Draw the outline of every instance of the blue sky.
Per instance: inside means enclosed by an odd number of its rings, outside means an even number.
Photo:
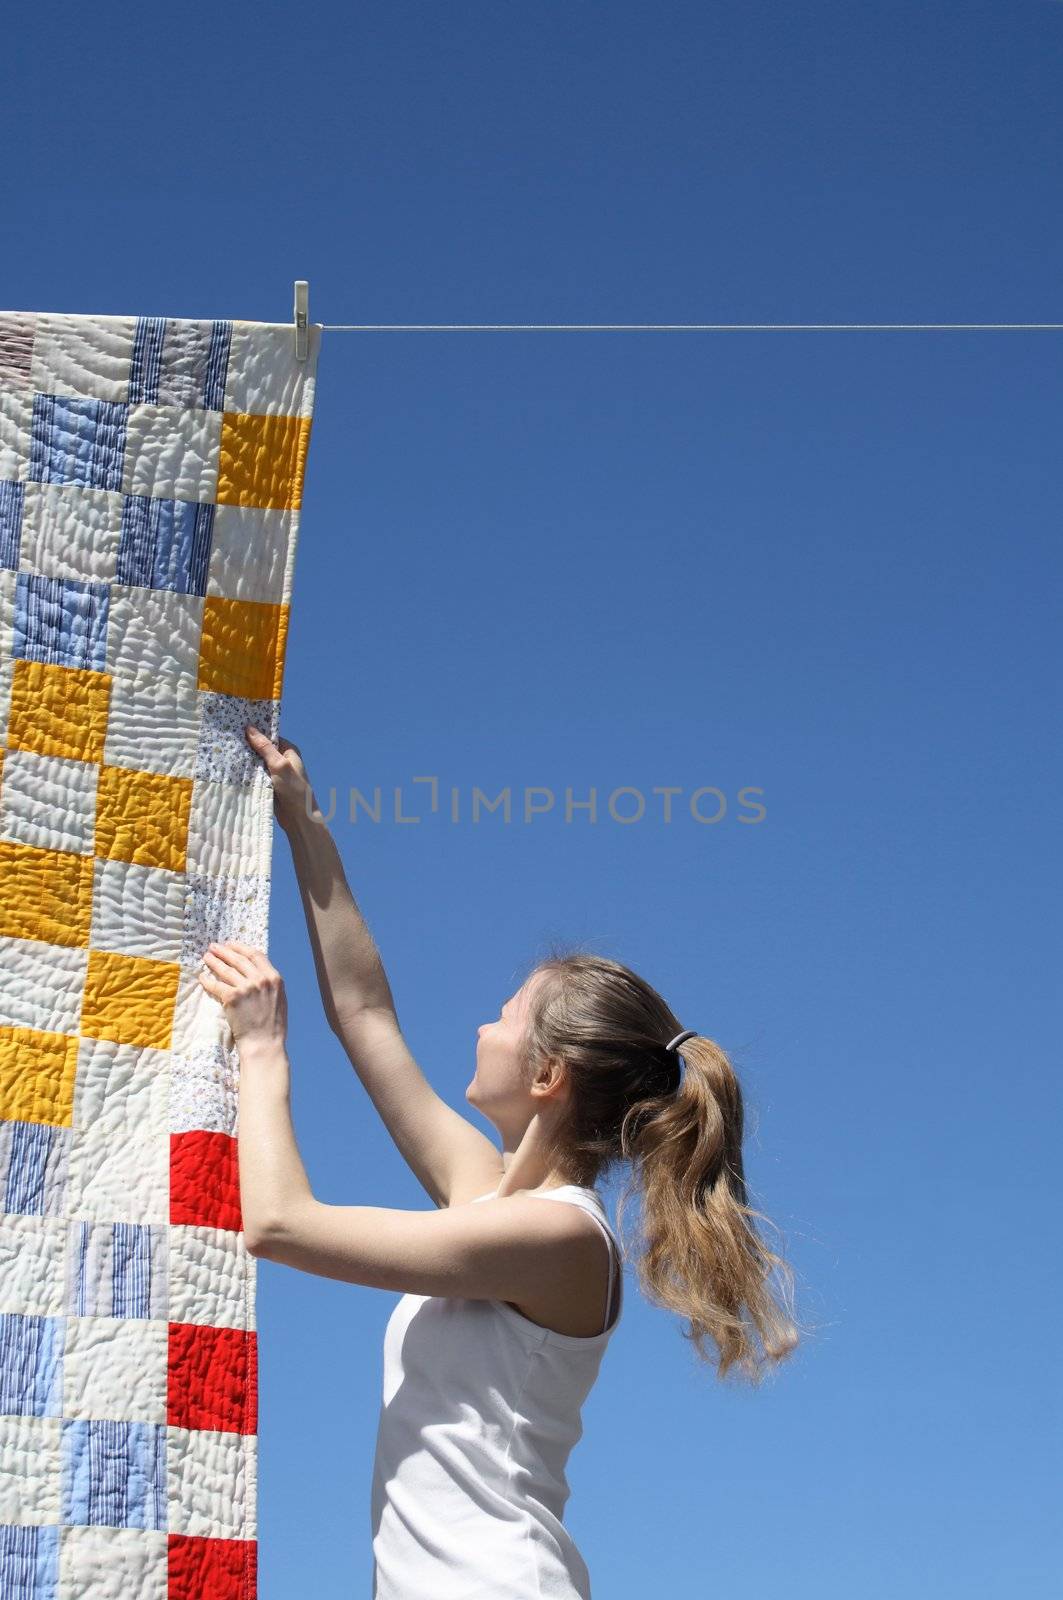
[[[758,333],[754,334],[324,334],[289,641],[282,731],[301,745],[318,792],[399,788],[419,824],[335,822],[351,883],[381,947],[409,1042],[438,1091],[461,1110],[476,1034],[551,935],[585,940],[649,977],[683,1019],[731,1051],[746,1091],[753,1198],[780,1227],[810,1337],[760,1391],[725,1388],[693,1362],[675,1319],[639,1299],[634,1278],[571,1462],[569,1519],[602,1600],[675,1592],[794,1600],[1041,1599],[1058,1579],[1059,1397],[1049,1345],[1057,1317],[1058,1050],[1047,995],[1060,958],[1053,779],[1058,780],[1061,333]],[[6,43],[5,308],[286,320],[293,277],[308,277],[315,322],[1063,322],[1063,6],[1051,0],[633,4],[250,6],[30,8]],[[396,1297],[260,1264],[260,1593],[265,1600],[369,1593],[369,1493],[383,1328]],[[323,1019],[286,843],[276,834],[271,956],[289,985],[295,1126],[316,1193],[332,1203],[427,1207]],[[472,788],[553,791],[552,813],[468,821]],[[610,817],[608,795],[626,785],[647,796],[638,822]],[[719,822],[696,821],[688,797],[704,786],[726,797]],[[764,821],[742,824],[741,789],[759,788]],[[433,816],[416,777],[436,776],[445,800]],[[597,788],[600,821],[563,809]],[[684,790],[666,824],[655,785]]]

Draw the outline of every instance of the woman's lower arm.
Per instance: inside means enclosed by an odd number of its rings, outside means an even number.
[[[239,1076],[238,1161],[242,1227],[248,1246],[254,1253],[267,1246],[286,1222],[314,1196],[297,1146],[290,1112],[290,1069],[286,1049],[282,1041],[239,1040]]]

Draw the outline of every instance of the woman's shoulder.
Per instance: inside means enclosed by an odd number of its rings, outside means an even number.
[[[476,1200],[499,1198],[520,1201],[541,1215],[546,1210],[531,1203],[537,1199],[569,1203],[566,1209],[592,1213],[596,1226],[581,1224],[576,1232],[566,1228],[566,1244],[577,1253],[579,1286],[574,1297],[570,1281],[567,1285],[555,1271],[537,1290],[531,1290],[518,1301],[502,1302],[523,1319],[565,1341],[598,1343],[615,1324],[619,1291],[619,1272],[615,1271],[617,1242],[598,1192],[589,1186],[570,1184],[535,1190],[515,1190],[509,1195],[498,1198],[496,1189]],[[613,1246],[608,1263],[602,1247],[602,1229],[609,1236]],[[607,1300],[607,1326],[603,1329],[603,1306]],[[607,1293],[610,1283],[614,1285],[612,1294]]]

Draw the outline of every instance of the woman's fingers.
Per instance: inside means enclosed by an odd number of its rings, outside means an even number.
[[[309,782],[304,761],[298,748],[293,742],[279,735],[275,742],[252,724],[244,724],[245,739],[255,753],[261,757],[273,782],[278,801],[301,793]]]
[[[208,948],[204,956],[204,961],[221,976],[227,978],[231,982],[248,975],[254,970],[245,957],[238,953],[222,949]]]
[[[247,741],[258,751],[269,755],[280,756],[291,752],[301,759],[301,753],[298,746],[292,741],[279,734],[274,741],[266,733],[251,724],[246,724],[244,730]]]
[[[286,1028],[286,999],[283,982],[262,951],[241,941],[228,941],[209,945],[204,954],[203,965],[209,975],[197,974],[203,989],[221,1003],[234,1036],[243,1039],[259,1034],[272,1041],[283,1041]]]
[[[265,762],[268,770],[272,771],[280,768],[283,764],[283,755],[277,745],[263,732],[250,724],[245,724],[245,738],[255,752],[261,756]]]
[[[227,941],[222,944],[211,944],[205,952],[204,961],[208,968],[227,981],[231,988],[252,987],[262,983],[281,985],[280,975],[262,951],[241,941]]]
[[[213,979],[204,975],[202,971],[197,974],[198,980],[204,989],[215,998],[220,1000],[224,997],[222,991],[219,985],[215,983]]]
[[[239,956],[246,958],[249,968],[261,972],[273,971],[272,965],[261,948],[253,947],[241,941],[231,940],[225,942],[224,950],[233,952],[234,957]]]

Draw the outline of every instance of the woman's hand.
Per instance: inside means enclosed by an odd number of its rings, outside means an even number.
[[[207,949],[204,962],[214,976],[208,979],[202,972],[196,974],[204,990],[222,1003],[235,1040],[241,1043],[285,1044],[287,1025],[287,1004],[283,980],[262,951],[237,941],[213,943]]]
[[[282,829],[287,830],[301,815],[311,815],[315,803],[312,790],[303,760],[296,745],[280,735],[275,743],[264,733],[250,724],[245,724],[245,738],[254,752],[262,758],[273,785],[275,817]]]

